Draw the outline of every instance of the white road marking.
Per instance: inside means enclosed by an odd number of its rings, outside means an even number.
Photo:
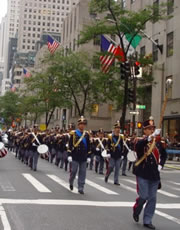
[[[47,174],[48,177],[63,187],[70,191],[69,186],[69,184],[65,182],[65,181],[54,175],[49,175]],[[74,193],[78,193],[78,192],[77,188],[74,188],[73,191],[70,192]]]
[[[10,225],[5,211],[3,207],[3,206],[0,205],[0,216],[4,230],[11,230],[11,226]]]
[[[1,205],[6,204],[15,204],[19,205],[23,204],[42,205],[52,205],[63,206],[63,205],[67,206],[71,205],[78,206],[85,206],[104,207],[133,207],[133,206],[135,202],[128,202],[110,201],[112,202],[104,201],[96,201],[78,200],[63,200],[57,199],[59,200],[49,199],[37,199],[33,200],[23,199],[0,199],[0,203],[0,207],[2,207]],[[170,209],[168,210],[175,209],[180,209],[180,203],[165,203],[167,204],[162,203],[158,203],[156,206],[157,209]]]
[[[174,217],[160,211],[155,210],[157,211],[154,212],[158,215],[163,217],[176,223],[180,225],[180,219]]]
[[[34,177],[32,175],[28,174],[21,174],[38,190],[38,191],[42,193],[51,193],[51,191],[40,182]]]
[[[15,152],[11,152],[11,154],[15,156],[16,153]]]
[[[132,192],[136,193],[136,189],[133,188],[125,185],[121,183],[120,182],[120,186],[119,187],[127,190]],[[113,181],[109,179],[108,181],[113,184],[114,182]],[[105,178],[99,178],[103,180]]]
[[[172,181],[168,181],[171,183],[175,185],[180,185],[180,183],[174,182]]]
[[[165,191],[163,190],[158,190],[158,194],[159,193],[166,196],[174,198],[178,198],[180,197],[176,195]]]
[[[180,188],[177,188],[170,185],[165,184],[165,186],[171,189],[176,191],[180,191]]]
[[[96,189],[109,195],[119,195],[119,194],[102,186],[100,186],[100,185],[93,182],[87,179],[86,180],[86,184],[88,184],[90,186],[94,187]]]
[[[165,191],[161,189],[162,190],[158,190],[158,194],[159,193],[166,196],[174,198],[178,198],[180,197],[176,195]],[[132,184],[136,184],[136,182],[128,179],[123,179],[123,180],[128,182]]]
[[[103,202],[93,201],[73,200],[28,200],[8,199],[0,199],[0,204],[15,204],[24,205],[22,204],[39,205],[46,205],[65,206],[82,206],[101,207],[120,207],[118,208],[127,207],[131,207],[135,204],[132,202],[116,202],[118,201],[112,202]],[[0,205],[0,214],[4,228],[4,230],[11,230],[6,214],[3,207]],[[157,204],[157,208],[160,209],[180,209],[180,204],[176,203],[177,204]],[[180,220],[174,217],[157,210],[156,209],[156,214],[174,222],[178,224],[180,224]]]

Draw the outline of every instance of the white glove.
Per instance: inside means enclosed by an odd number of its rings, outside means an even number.
[[[158,165],[158,171],[160,172],[162,168],[162,166],[160,165]]]
[[[148,136],[148,141],[149,143],[152,139],[152,135]]]
[[[69,163],[72,162],[72,157],[70,156],[69,155],[68,160]]]
[[[87,163],[90,163],[91,162],[91,158],[87,158]]]
[[[109,158],[107,159],[111,158],[111,154],[107,154],[107,157],[105,158]]]
[[[98,148],[96,148],[96,151],[100,151],[100,149]]]
[[[124,156],[121,156],[121,160],[125,159],[124,158]]]
[[[154,133],[151,135],[154,137],[158,136],[161,132],[161,129],[155,129]]]

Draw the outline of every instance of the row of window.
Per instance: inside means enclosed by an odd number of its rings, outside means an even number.
[[[166,56],[169,57],[173,55],[173,46],[174,34],[175,33],[171,32],[167,34],[166,50]],[[153,43],[152,51],[153,61],[158,61],[158,49],[157,45],[156,45]],[[141,56],[145,56],[146,52],[145,50],[145,46],[144,46],[140,48],[140,54]],[[157,39],[155,41],[158,45],[159,40]]]

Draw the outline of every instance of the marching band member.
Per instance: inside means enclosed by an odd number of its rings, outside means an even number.
[[[73,190],[73,184],[78,170],[79,170],[78,175],[78,191],[80,194],[84,194],[84,188],[86,176],[86,173],[87,159],[89,163],[90,161],[90,138],[89,134],[86,130],[85,132],[85,127],[87,123],[86,119],[82,116],[78,121],[78,129],[70,132],[70,137],[68,151],[68,161],[71,162],[71,169],[69,182],[70,190]]]
[[[139,220],[139,216],[142,210],[144,205],[145,205],[143,221],[145,227],[151,229],[155,229],[155,227],[152,223],[152,219],[155,211],[156,205],[156,197],[158,188],[160,184],[160,170],[163,166],[165,162],[166,158],[166,154],[161,148],[157,148],[155,141],[155,137],[160,134],[160,130],[155,130],[154,120],[146,120],[143,125],[143,129],[145,137],[137,142],[135,147],[137,154],[138,159],[135,164],[134,173],[137,178],[137,190],[139,196],[136,200],[136,202],[133,208],[133,217],[136,222],[140,221]]]
[[[109,153],[107,157],[110,158],[109,163],[109,167],[106,174],[105,179],[106,184],[110,175],[113,171],[115,167],[114,178],[114,184],[116,185],[120,185],[119,181],[119,177],[120,163],[122,157],[123,151],[123,135],[120,134],[120,123],[121,122],[117,121],[114,126],[114,130],[113,133],[108,136],[108,141],[107,145],[108,147],[108,151]]]
[[[104,165],[104,159],[101,154],[102,152],[105,148],[107,143],[106,139],[104,137],[104,130],[101,128],[98,132],[98,139],[95,140],[95,172],[98,173],[99,171],[99,174],[103,175]],[[100,142],[101,140],[101,142],[104,147],[104,148],[103,150],[101,145]]]

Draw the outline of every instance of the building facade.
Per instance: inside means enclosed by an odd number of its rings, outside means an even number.
[[[128,9],[135,10],[143,9],[148,4],[152,4],[171,3],[171,5],[167,6],[167,16],[173,16],[168,19],[164,21],[157,22],[151,23],[147,23],[145,31],[153,40],[163,47],[163,52],[161,53],[157,47],[149,40],[145,38],[142,40],[138,49],[139,53],[146,55],[152,54],[153,59],[154,63],[153,68],[153,76],[156,84],[153,84],[152,88],[151,111],[158,127],[162,114],[161,112],[162,106],[166,96],[168,97],[165,113],[163,117],[163,135],[165,136],[167,132],[172,138],[176,131],[180,136],[180,92],[179,88],[180,82],[180,69],[179,65],[180,55],[180,27],[179,23],[180,17],[180,1],[176,0],[155,0],[153,1],[149,0],[145,1],[139,0],[141,1],[136,0],[134,1],[126,0],[126,6]]]
[[[69,14],[74,3],[74,1],[66,0],[22,0],[21,2],[20,13],[20,21],[18,37],[18,51],[21,52],[25,52],[34,51],[36,42],[40,40],[41,36],[42,33],[45,32],[49,33],[54,32],[61,34],[63,19]]]

